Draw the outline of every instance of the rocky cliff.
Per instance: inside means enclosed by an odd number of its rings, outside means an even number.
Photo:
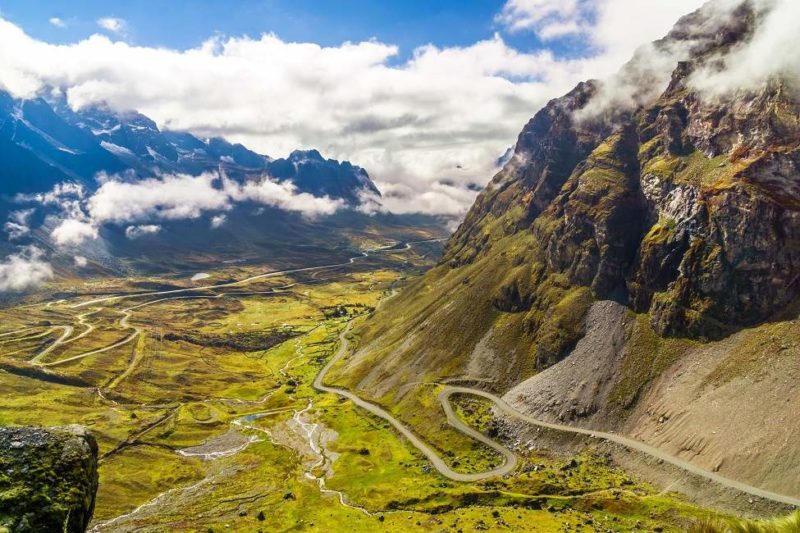
[[[666,86],[658,96],[629,110],[609,109],[600,114],[586,115],[600,86],[597,82],[585,83],[536,114],[519,137],[514,158],[483,193],[448,246],[446,261],[454,268],[491,253],[497,237],[489,238],[489,226],[502,222],[504,235],[530,231],[537,245],[523,261],[541,264],[545,275],[563,274],[571,285],[590,288],[595,299],[616,299],[638,312],[648,312],[660,334],[718,337],[740,326],[756,324],[771,318],[799,295],[800,179],[800,101],[796,91],[777,78],[758,90],[711,98],[692,88],[691,74],[750,36],[756,13],[746,4],[710,34],[702,11],[683,19],[656,48],[685,48],[687,56],[677,63]],[[501,310],[524,310],[538,304],[537,284],[514,279],[511,286],[503,287],[495,302]],[[636,58],[623,72],[638,69]]]
[[[448,243],[441,264],[386,303],[358,333],[361,347],[338,372],[338,381],[405,414],[412,425],[414,412],[426,410],[421,382],[463,381],[504,393],[531,378],[508,396],[520,408],[542,417],[625,430],[710,465],[723,470],[747,463],[752,470],[730,472],[757,482],[784,479],[770,474],[770,460],[754,457],[755,443],[731,446],[741,427],[705,436],[689,435],[685,428],[710,428],[701,416],[709,395],[727,399],[714,404],[714,420],[735,420],[738,400],[751,397],[766,362],[762,346],[789,346],[791,325],[769,326],[796,315],[800,276],[800,101],[797,81],[776,76],[755,87],[712,94],[698,88],[697,75],[723,68],[726,57],[750,41],[765,14],[748,1],[722,14],[716,1],[682,19],[664,39],[641,49],[613,80],[584,82],[534,115],[519,136],[512,158],[475,201],[465,220]],[[711,343],[708,376],[726,375],[725,380],[700,377],[685,388],[686,398],[670,398],[682,426],[671,431],[669,440],[659,441],[669,416],[660,407],[676,376],[682,376],[699,347],[755,325],[746,342]],[[773,405],[775,420],[788,416],[798,393],[789,385],[775,381],[776,394],[788,399]],[[786,443],[783,424],[763,421],[756,431],[762,451],[767,441]],[[580,342],[590,332],[587,317],[607,340]],[[781,446],[781,464],[789,464],[797,446]],[[695,443],[715,442],[708,449]]]
[[[98,448],[93,436],[77,425],[61,428],[0,428],[0,527],[0,531],[19,532],[85,532],[92,516],[98,481],[97,463],[98,459]]]

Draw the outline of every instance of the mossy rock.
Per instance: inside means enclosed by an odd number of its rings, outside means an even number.
[[[38,532],[53,531],[73,533],[85,531],[92,517],[98,483],[98,448],[95,438],[86,430],[78,425],[56,428],[36,428],[32,427],[0,428],[0,532]]]

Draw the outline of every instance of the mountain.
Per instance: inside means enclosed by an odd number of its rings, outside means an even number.
[[[461,226],[449,240],[441,263],[390,301],[358,333],[362,348],[339,370],[338,382],[405,415],[411,425],[425,425],[412,414],[424,411],[418,383],[452,381],[475,383],[499,393],[521,410],[547,420],[625,432],[719,473],[798,496],[800,427],[780,422],[793,419],[800,403],[793,381],[800,372],[797,314],[800,282],[800,100],[787,79],[775,78],[758,88],[712,97],[694,87],[691,74],[710,69],[752,37],[761,14],[747,1],[726,17],[718,16],[714,2],[680,20],[665,38],[644,49],[610,82],[588,81],[547,104],[523,128],[510,160],[479,196]],[[653,54],[672,58],[667,77],[651,70]],[[620,99],[608,98],[614,87],[628,89]]]
[[[259,180],[269,176],[280,181],[293,181],[299,192],[345,200],[352,205],[357,205],[365,194],[381,196],[365,170],[348,162],[325,159],[315,150],[293,152],[288,159],[273,159],[219,138],[201,139],[187,132],[161,131],[153,120],[138,112],[119,112],[104,104],[93,105],[74,112],[63,97],[36,98],[27,100],[16,100],[7,93],[0,91],[0,157],[5,173],[0,189],[0,195],[8,198],[20,193],[46,192],[62,181],[79,182],[91,190],[95,185],[94,177],[101,172],[110,173],[133,172],[133,179],[150,177],[163,173],[177,173],[193,175],[221,170],[229,177],[241,182]]]
[[[91,134],[67,122],[60,116],[43,99],[15,100],[7,93],[0,91],[0,158],[4,174],[0,186],[0,195],[9,196],[19,193],[47,192],[57,183],[64,181],[75,181],[87,184],[95,174],[101,171],[112,173],[125,170],[124,163],[102,147],[100,141]]]
[[[278,179],[291,181],[301,190],[317,196],[329,196],[333,198],[342,198],[353,204],[361,203],[361,194],[380,196],[380,192],[371,180],[365,170],[346,161],[341,163],[331,159],[324,159],[317,150],[299,151],[291,152],[287,159],[280,159],[272,161],[267,164],[268,173]]]

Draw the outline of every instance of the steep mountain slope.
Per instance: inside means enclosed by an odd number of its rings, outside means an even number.
[[[722,15],[716,2],[681,20],[667,37],[640,51],[614,81],[584,83],[539,111],[521,132],[511,160],[482,193],[447,246],[442,263],[387,304],[360,332],[361,348],[340,371],[338,380],[369,397],[411,414],[424,401],[419,383],[462,379],[502,392],[534,376],[508,396],[522,409],[541,415],[627,430],[644,439],[688,452],[687,457],[762,483],[771,467],[766,455],[743,469],[732,468],[755,444],[725,447],[742,428],[729,426],[706,457],[691,434],[714,429],[685,419],[666,444],[644,421],[649,406],[662,405],[673,381],[692,357],[706,358],[710,373],[725,361],[700,355],[702,343],[797,312],[791,309],[800,292],[800,104],[796,88],[788,80],[772,79],[757,90],[737,92],[714,98],[695,89],[691,74],[718,64],[721,58],[749,40],[763,14],[747,2]],[[743,390],[703,379],[684,388],[687,398],[668,397],[696,414],[709,397],[704,385],[720,391],[713,418],[734,417]],[[778,423],[763,423],[753,430],[763,441],[788,442]],[[752,355],[753,345],[728,340],[708,346],[712,352],[725,346],[746,360]],[[595,324],[608,345],[575,346]],[[797,402],[791,399],[772,406],[775,420],[789,415]],[[800,473],[792,466],[787,476],[777,476],[772,487],[795,491],[786,481]],[[753,380],[760,366],[738,367],[744,380]],[[780,465],[799,452],[795,445],[785,444]],[[662,74],[655,66],[667,61],[672,66]],[[762,326],[751,334],[758,338],[771,326]],[[796,400],[797,388],[781,388]]]
[[[87,183],[96,172],[105,171],[112,173],[124,170],[125,165],[111,153],[104,149],[96,138],[71,124],[55,113],[47,103],[39,99],[22,101],[13,99],[7,93],[0,91],[0,159],[2,163],[3,175],[0,185],[0,195],[7,196],[19,193],[30,193],[50,190],[54,184],[67,180]]]

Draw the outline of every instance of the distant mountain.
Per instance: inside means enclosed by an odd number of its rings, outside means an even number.
[[[301,192],[343,200],[357,206],[363,194],[381,195],[365,170],[348,162],[325,159],[315,150],[293,152],[288,158],[276,160],[220,138],[201,139],[187,132],[161,131],[153,120],[138,112],[118,112],[103,104],[93,105],[74,112],[63,98],[19,100],[0,90],[0,166],[3,170],[0,194],[7,198],[19,193],[45,192],[61,181],[74,181],[92,189],[97,172],[112,174],[127,171],[131,172],[130,179],[151,177],[163,172],[196,175],[203,172],[222,170],[231,178],[240,182],[262,179],[266,176],[282,181],[292,181]]]
[[[329,196],[333,198],[341,198],[353,204],[360,203],[359,194],[364,193],[380,196],[380,192],[371,180],[365,170],[346,161],[340,163],[335,160],[323,158],[317,150],[302,151],[298,150],[291,153],[287,159],[278,159],[267,164],[268,173],[277,179],[292,181],[301,190],[317,196]]]
[[[101,171],[112,173],[125,170],[126,164],[103,147],[97,137],[67,121],[42,99],[24,100],[15,100],[7,93],[0,91],[0,171],[3,177],[0,181],[0,195],[9,196],[19,193],[43,192],[49,190],[57,183],[64,181],[74,181],[87,184],[95,174]]]

